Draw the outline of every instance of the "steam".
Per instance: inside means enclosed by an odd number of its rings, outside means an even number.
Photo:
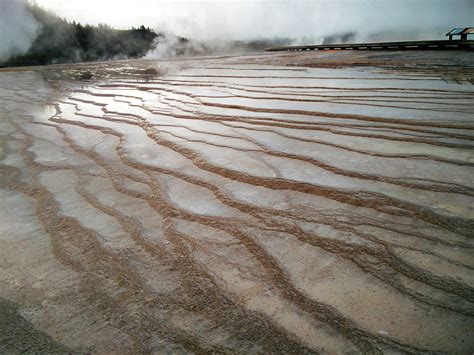
[[[178,56],[189,56],[203,54],[209,52],[210,48],[203,43],[192,39],[186,39],[169,32],[163,32],[154,40],[153,49],[146,54],[145,58],[148,59],[170,58]]]
[[[27,52],[39,32],[40,26],[27,10],[27,0],[0,0],[0,62],[7,60],[13,56],[23,54]]]
[[[40,4],[52,7],[59,15],[85,23],[97,24],[106,23],[116,27],[124,28],[140,24],[188,38],[204,41],[218,40],[222,41],[288,38],[301,42],[322,43],[327,36],[338,36],[342,38],[346,33],[354,33],[350,40],[359,41],[376,40],[390,40],[443,39],[445,33],[454,27],[473,26],[474,0],[231,0],[80,0],[60,2],[56,0],[38,0]]]
[[[166,26],[169,31],[187,37],[203,40],[247,40],[277,38],[291,38],[297,41],[307,41],[321,44],[327,36],[336,36],[340,40],[368,41],[373,37],[382,40],[408,40],[444,38],[444,34],[454,27],[470,26],[473,19],[474,7],[474,0],[278,0],[188,1],[174,5],[162,0],[165,16],[157,15],[154,20],[158,27]],[[351,34],[348,38],[344,38],[346,34]]]
[[[231,0],[88,0],[32,0],[69,20],[94,25],[103,23],[122,29],[144,25],[155,29],[159,36],[154,39],[154,49],[147,53],[146,58],[162,58],[182,55],[209,54],[258,50],[275,45],[335,43],[377,41],[434,39],[444,39],[444,34],[452,28],[472,25],[472,15],[474,11],[474,0]],[[0,62],[28,51],[41,27],[26,9],[27,0],[0,0]],[[36,41],[35,47],[49,49],[53,43],[63,43],[54,37],[65,37],[67,31],[60,30],[53,36],[49,35]],[[95,48],[103,49],[113,42],[106,35],[94,37]],[[87,49],[84,56],[77,56],[68,60],[95,60],[101,57]],[[58,51],[65,48],[62,44],[55,47]],[[114,56],[107,56],[103,59],[110,59]]]
[[[148,52],[145,57],[147,59],[160,59],[171,58],[179,56],[213,55],[218,54],[228,54],[245,53],[263,50],[273,46],[291,45],[294,41],[287,39],[279,39],[244,41],[221,40],[217,39],[213,40],[199,40],[183,38],[169,32],[161,32],[154,41],[153,45],[153,49]]]
[[[148,59],[163,58],[167,58],[176,56],[177,46],[179,41],[178,37],[172,34],[168,33],[164,33],[163,36],[158,37],[154,42],[154,49],[148,52],[145,58]]]

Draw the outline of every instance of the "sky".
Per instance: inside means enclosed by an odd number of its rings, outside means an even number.
[[[294,38],[320,38],[327,35],[341,34],[347,32],[355,32],[358,40],[436,39],[441,37],[453,27],[474,26],[474,0],[37,0],[37,3],[54,11],[59,15],[69,19],[92,24],[105,23],[120,28],[143,25],[184,36],[204,40],[217,39]]]

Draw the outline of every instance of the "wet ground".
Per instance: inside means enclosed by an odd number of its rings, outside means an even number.
[[[458,54],[458,69],[447,68],[450,56],[438,53],[416,66],[413,51],[395,60],[395,52],[379,53],[377,61],[362,52],[334,55],[327,52],[321,57],[314,53],[269,54],[156,62],[150,61],[103,63],[0,71],[0,352],[89,353],[417,353],[424,352],[471,353],[474,349],[474,260],[473,256],[474,216],[474,88],[471,83],[473,53]]]

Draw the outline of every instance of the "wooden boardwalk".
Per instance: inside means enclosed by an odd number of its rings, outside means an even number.
[[[293,51],[316,50],[364,50],[387,49],[401,50],[420,49],[474,49],[474,40],[432,40],[428,41],[414,41],[392,42],[370,43],[340,44],[305,45],[299,46],[289,46],[268,48],[267,51]]]

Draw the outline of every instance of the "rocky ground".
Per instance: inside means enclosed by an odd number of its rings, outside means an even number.
[[[131,61],[2,70],[0,78],[0,353],[75,353],[417,353],[424,352],[471,353],[474,349],[474,260],[473,256],[474,218],[474,97],[472,52],[338,52],[269,53],[162,61]]]

